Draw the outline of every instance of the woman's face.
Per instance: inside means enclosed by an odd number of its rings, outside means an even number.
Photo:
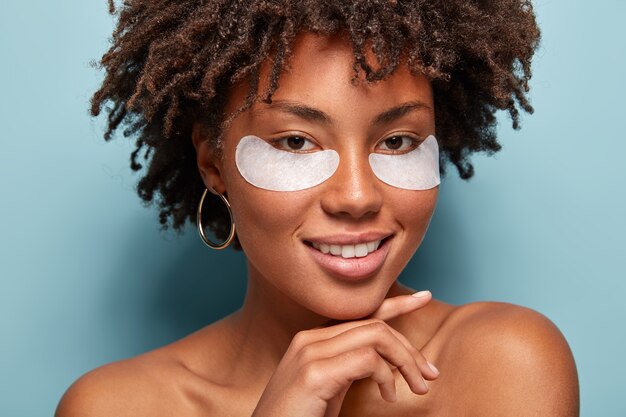
[[[387,80],[368,86],[363,82],[356,86],[351,84],[353,56],[351,44],[341,37],[324,37],[304,32],[297,37],[289,64],[290,70],[282,73],[272,104],[257,104],[234,120],[224,135],[223,158],[212,160],[210,149],[195,139],[200,169],[206,184],[227,195],[231,205],[239,239],[248,259],[250,280],[318,314],[335,319],[346,320],[362,317],[374,311],[422,241],[435,207],[438,189],[415,191],[392,187],[379,180],[373,173],[367,157],[372,152],[384,152],[397,146],[399,134],[421,141],[435,132],[435,118],[431,86],[426,77],[413,77],[403,64]],[[299,191],[272,191],[255,187],[243,178],[235,164],[235,150],[240,138],[252,134],[266,140],[297,136],[281,142],[286,149],[302,147],[302,138],[307,139],[302,149],[334,149],[339,155],[339,166],[331,177],[317,186]],[[347,244],[373,242],[384,238],[379,248],[366,256],[345,259],[340,255],[324,254],[311,244],[336,244],[348,256]],[[227,109],[227,115],[242,105],[249,86],[244,82],[232,90]],[[260,92],[264,92],[270,67],[267,62],[262,66]],[[408,103],[414,103],[402,111],[386,112]],[[303,172],[310,167],[301,166]],[[372,66],[375,58],[369,57]]]

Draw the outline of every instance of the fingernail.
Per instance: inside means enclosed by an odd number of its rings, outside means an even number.
[[[429,388],[427,383],[426,382],[422,377],[421,380],[423,386],[426,391],[428,391]]]
[[[426,290],[424,291],[420,291],[413,294],[412,295],[413,297],[420,298],[424,297],[430,294],[430,291]]]
[[[439,374],[440,373],[438,369],[435,366],[435,365],[427,361],[428,366],[432,369],[431,370],[437,374]]]

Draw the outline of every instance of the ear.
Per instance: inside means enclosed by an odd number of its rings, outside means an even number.
[[[196,151],[196,157],[199,171],[204,183],[207,188],[212,188],[221,194],[225,193],[226,189],[222,177],[222,167],[221,162],[207,136],[206,135],[206,128],[201,124],[196,122],[193,126],[192,133],[192,139],[193,145]]]

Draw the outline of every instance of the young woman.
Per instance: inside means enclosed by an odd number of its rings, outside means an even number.
[[[433,299],[428,291],[416,291],[397,283],[397,278],[423,240],[436,204],[441,163],[454,163],[463,179],[472,176],[471,152],[497,152],[494,112],[508,109],[517,128],[518,108],[532,112],[526,98],[531,58],[540,38],[530,3],[518,1],[268,1],[136,0],[124,2],[111,48],[101,61],[108,74],[92,102],[94,116],[108,103],[109,127],[106,138],[120,128],[138,137],[131,166],[138,171],[140,151],[149,163],[137,188],[143,200],[159,202],[162,224],[181,228],[187,220],[197,222],[202,239],[214,249],[231,245],[245,252],[248,263],[248,287],[243,307],[226,317],[168,346],[88,372],[68,389],[58,407],[56,417],[93,416],[529,416],[578,416],[578,388],[575,364],[566,341],[551,321],[530,309],[503,303],[474,303],[456,307]],[[212,229],[223,242],[213,242],[205,236],[205,228]]]

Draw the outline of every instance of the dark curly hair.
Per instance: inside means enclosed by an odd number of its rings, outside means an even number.
[[[198,171],[191,136],[192,123],[201,122],[218,151],[224,129],[231,120],[259,100],[270,103],[283,65],[290,55],[295,35],[304,30],[326,35],[346,32],[352,44],[354,55],[354,82],[362,70],[367,83],[383,80],[395,70],[405,52],[407,65],[413,74],[424,73],[431,81],[434,97],[437,135],[440,147],[441,174],[445,176],[445,161],[454,163],[462,179],[469,179],[475,173],[468,156],[479,151],[491,155],[502,148],[496,139],[496,110],[508,110],[514,129],[519,129],[519,109],[533,113],[527,97],[531,75],[531,59],[541,37],[531,3],[525,0],[153,0],[127,0],[118,8],[109,0],[109,12],[119,17],[110,48],[98,65],[106,70],[106,78],[91,100],[91,115],[98,116],[104,107],[108,114],[108,127],[103,137],[108,141],[120,127],[124,136],[136,138],[136,147],[131,156],[131,169],[142,170],[141,157],[147,162],[147,168],[136,187],[145,204],[158,203],[161,228],[171,226],[180,232],[187,219],[195,223],[196,210],[204,185]],[[205,223],[220,237],[226,237],[228,230],[223,204],[216,200],[210,203]],[[223,110],[230,89],[234,84],[246,80],[250,88],[244,104],[233,115],[226,115]],[[274,59],[268,89],[258,97],[260,64],[270,56]],[[366,45],[370,46],[381,66],[374,70],[366,61]]]

